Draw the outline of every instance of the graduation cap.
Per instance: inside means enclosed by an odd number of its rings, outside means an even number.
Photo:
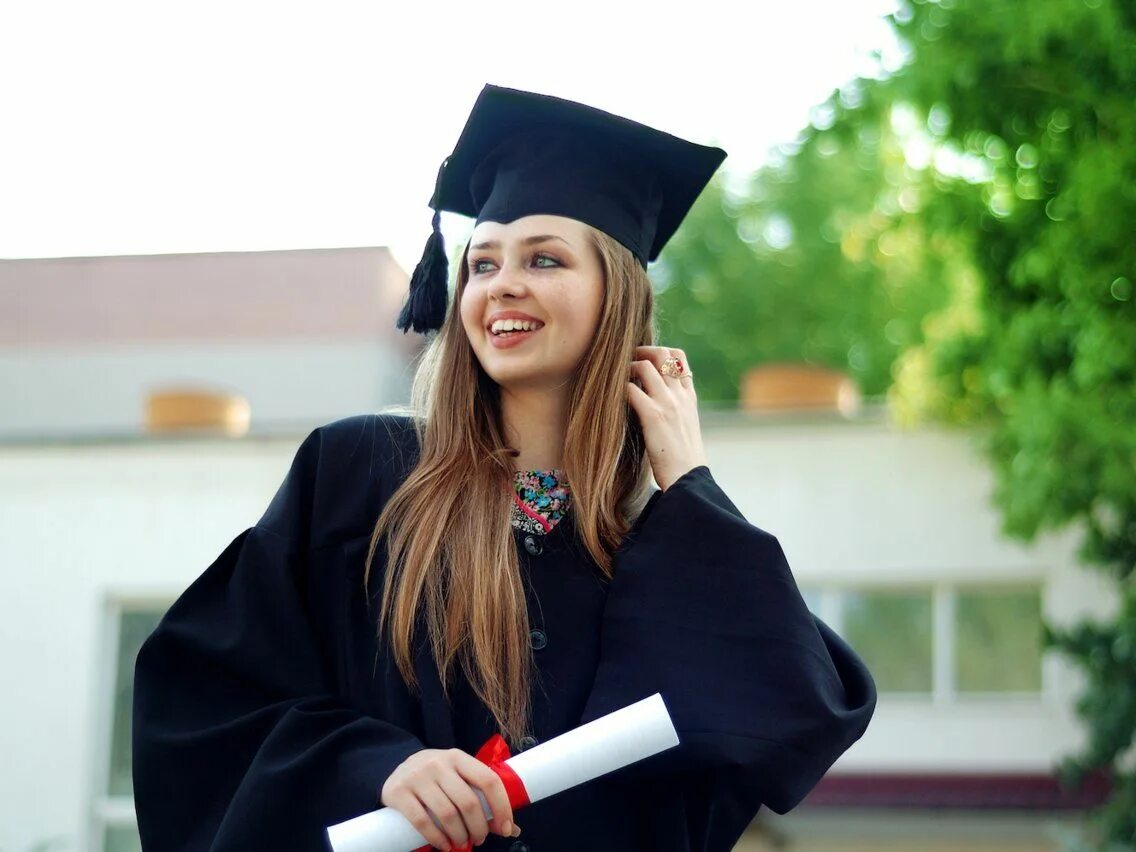
[[[657,257],[727,154],[721,148],[696,144],[617,115],[566,99],[487,84],[479,95],[453,152],[441,163],[429,206],[434,209],[433,230],[411,279],[408,297],[395,326],[422,332],[440,329],[446,313],[448,266],[440,226],[440,212],[444,210],[503,224],[531,214],[559,215],[582,221],[613,237],[632,252],[644,268]]]

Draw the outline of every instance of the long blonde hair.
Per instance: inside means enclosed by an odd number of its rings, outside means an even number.
[[[402,676],[411,688],[416,687],[412,643],[421,617],[448,697],[453,664],[459,662],[470,685],[493,715],[503,736],[514,745],[528,729],[532,658],[527,610],[511,519],[514,450],[506,445],[500,415],[499,388],[478,363],[461,320],[460,303],[468,278],[468,241],[459,262],[454,296],[442,327],[424,349],[412,382],[410,412],[421,452],[415,467],[387,501],[374,527],[366,562],[365,585],[380,538],[387,534],[387,566],[378,625],[379,641],[389,641]],[[604,295],[598,327],[573,383],[561,466],[570,484],[576,536],[607,579],[612,577],[612,556],[651,491],[642,433],[628,399],[627,386],[636,345],[653,345],[656,335],[653,292],[647,274],[632,253],[605,233],[589,227],[590,242],[603,268]]]

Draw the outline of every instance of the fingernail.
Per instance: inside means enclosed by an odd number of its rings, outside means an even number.
[[[521,834],[521,830],[519,826],[514,825],[510,836],[517,837]]]

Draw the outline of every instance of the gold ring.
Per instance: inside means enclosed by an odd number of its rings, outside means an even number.
[[[670,356],[663,361],[659,371],[664,376],[693,378],[693,373],[686,370],[681,360],[675,356]]]

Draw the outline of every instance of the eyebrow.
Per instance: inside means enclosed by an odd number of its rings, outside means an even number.
[[[524,245],[532,245],[538,243],[554,240],[558,240],[571,247],[571,244],[559,236],[553,235],[536,235],[526,238],[520,242]],[[478,243],[470,247],[475,250],[490,249],[496,249],[500,247],[501,243],[495,240]]]

